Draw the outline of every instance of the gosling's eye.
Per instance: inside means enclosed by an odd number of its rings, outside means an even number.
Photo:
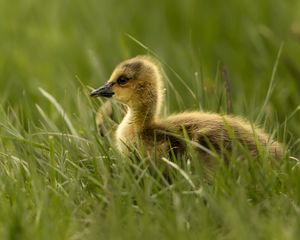
[[[120,76],[117,80],[117,83],[120,85],[124,85],[131,79],[129,78],[124,76]]]

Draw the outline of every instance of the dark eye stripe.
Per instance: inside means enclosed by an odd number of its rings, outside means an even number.
[[[127,83],[130,79],[130,78],[124,76],[120,76],[117,80],[117,82],[119,85],[123,85]]]

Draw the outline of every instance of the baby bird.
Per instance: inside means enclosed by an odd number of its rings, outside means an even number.
[[[126,153],[134,146],[142,143],[147,154],[152,157],[158,158],[168,155],[179,156],[186,153],[189,143],[190,143],[199,155],[199,158],[204,161],[211,161],[213,153],[224,155],[229,154],[233,151],[235,145],[240,144],[247,149],[250,155],[257,158],[262,148],[267,154],[273,158],[281,158],[283,154],[283,148],[277,141],[271,141],[269,136],[260,129],[252,126],[249,122],[241,118],[232,116],[205,112],[185,112],[169,116],[161,119],[159,114],[163,100],[163,83],[159,65],[153,57],[145,56],[137,56],[120,63],[115,69],[105,85],[91,92],[89,96],[112,98],[127,106],[127,113],[119,125],[116,131],[116,135],[117,147],[121,152]]]

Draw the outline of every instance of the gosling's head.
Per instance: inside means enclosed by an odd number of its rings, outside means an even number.
[[[153,59],[147,56],[137,56],[137,57],[126,60],[120,63],[114,70],[106,84],[90,93],[90,96],[94,97],[103,96],[101,97],[113,98],[122,103],[132,108],[149,107],[153,108],[155,107],[158,111],[157,107],[160,101],[161,91],[161,76],[157,65]]]

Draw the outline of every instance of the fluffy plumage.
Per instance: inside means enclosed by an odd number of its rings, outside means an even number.
[[[224,155],[231,153],[235,145],[239,144],[245,147],[253,157],[257,157],[259,153],[259,149],[262,149],[274,158],[278,158],[282,157],[283,147],[277,142],[271,140],[269,136],[262,130],[252,125],[247,121],[239,117],[205,112],[185,112],[169,116],[161,119],[159,114],[163,98],[162,88],[163,84],[159,66],[154,58],[146,56],[138,56],[134,58],[126,60],[116,67],[107,83],[103,86],[93,91],[90,96],[97,96],[110,97],[127,106],[127,113],[118,127],[116,133],[116,137],[118,149],[123,152],[127,152],[129,148],[141,142],[150,156],[158,158],[171,152],[180,155],[186,153],[188,142],[192,144],[204,162],[212,159],[210,150]]]

